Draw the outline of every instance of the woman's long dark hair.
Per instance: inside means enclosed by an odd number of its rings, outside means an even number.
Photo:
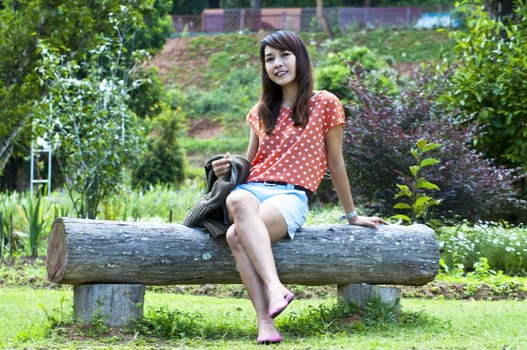
[[[260,123],[264,126],[266,134],[271,134],[279,114],[283,98],[282,93],[282,88],[271,80],[265,69],[265,47],[268,46],[280,50],[287,50],[292,52],[296,58],[296,76],[295,80],[298,85],[298,94],[297,99],[292,107],[293,111],[292,117],[295,126],[304,126],[307,124],[309,117],[308,103],[313,93],[313,77],[311,64],[307,49],[305,44],[298,34],[288,31],[278,31],[268,35],[261,40],[260,57],[262,68],[262,92],[258,107],[258,114]]]

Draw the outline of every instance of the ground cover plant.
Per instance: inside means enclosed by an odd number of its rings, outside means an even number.
[[[500,271],[505,271],[511,275],[527,275],[527,230],[517,227],[510,227],[502,223],[482,223],[475,225],[470,225],[463,223],[459,225],[442,227],[439,231],[440,239],[443,245],[445,259],[444,263],[447,268],[471,271],[482,274],[496,274]]]

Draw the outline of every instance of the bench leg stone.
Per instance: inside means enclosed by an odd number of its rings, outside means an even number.
[[[377,298],[382,302],[394,306],[398,306],[399,304],[401,292],[400,288],[394,287],[377,286],[364,283],[356,283],[358,284],[339,285],[337,289],[338,297],[356,304],[362,309],[366,306],[371,299]]]
[[[75,320],[88,323],[96,319],[102,319],[106,325],[113,327],[122,327],[129,326],[133,321],[143,317],[143,311],[145,288],[144,284],[86,284],[74,286],[74,314]]]

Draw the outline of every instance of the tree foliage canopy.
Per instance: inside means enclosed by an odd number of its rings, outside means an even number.
[[[38,100],[43,92],[38,83],[38,72],[34,71],[41,58],[38,51],[38,42],[45,42],[48,47],[52,48],[67,61],[80,62],[87,60],[91,50],[103,44],[107,37],[121,36],[124,40],[125,46],[121,59],[132,64],[134,52],[138,49],[147,49],[152,52],[161,49],[172,28],[171,21],[167,14],[170,8],[168,0],[129,0],[87,1],[75,0],[64,2],[44,0],[4,0],[0,12],[0,121],[0,173],[12,154],[20,156],[26,152],[31,137],[32,111],[33,102]],[[124,24],[116,27],[117,22]]]
[[[42,63],[38,68],[41,83],[46,89],[46,94],[36,107],[33,127],[36,133],[46,136],[55,152],[61,169],[66,175],[65,184],[78,217],[95,219],[99,204],[105,197],[116,192],[122,182],[122,173],[125,165],[137,154],[140,135],[135,116],[127,106],[127,101],[130,97],[129,90],[133,84],[129,83],[131,67],[122,66],[119,56],[123,49],[122,45],[115,48],[111,41],[90,52],[90,60],[78,65],[73,61],[64,62],[63,57],[43,46],[42,51]]]
[[[455,67],[451,80],[452,85],[445,97],[454,106],[460,108],[461,115],[468,118],[468,122],[476,122],[484,132],[477,140],[477,146],[488,156],[503,164],[527,168],[527,95],[527,3],[523,0],[519,0],[512,16],[499,19],[485,11],[484,4],[480,0],[460,3],[460,8],[466,16],[466,27],[457,31],[452,32],[451,36],[455,43],[451,56],[447,57],[447,64]]]

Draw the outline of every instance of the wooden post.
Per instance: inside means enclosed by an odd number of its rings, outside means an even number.
[[[122,327],[129,326],[133,320],[141,319],[143,316],[143,309],[145,288],[143,284],[86,284],[74,286],[74,319],[88,324],[96,319],[102,319],[105,324],[112,327]]]

